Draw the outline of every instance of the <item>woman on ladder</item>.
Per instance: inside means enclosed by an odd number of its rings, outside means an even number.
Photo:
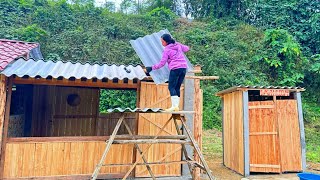
[[[180,43],[175,41],[171,36],[170,34],[163,34],[161,37],[161,42],[164,47],[164,52],[163,52],[161,61],[157,64],[152,66],[153,67],[146,67],[147,72],[149,73],[153,70],[159,69],[161,68],[167,63],[170,70],[169,79],[169,84],[168,88],[171,96],[171,104],[172,104],[170,108],[165,110],[170,112],[175,111],[179,111],[180,95],[180,88],[185,77],[187,68],[187,60],[185,59],[184,52],[185,52],[189,51],[189,47]]]

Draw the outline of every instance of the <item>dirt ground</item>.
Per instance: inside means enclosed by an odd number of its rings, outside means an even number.
[[[253,180],[257,179],[258,180],[284,180],[282,179],[299,180],[296,173],[273,174],[265,173],[253,174],[245,178],[233,171],[223,166],[222,157],[222,135],[220,131],[214,130],[205,130],[203,134],[203,152],[207,163],[214,175],[217,180],[246,180],[248,179]],[[307,172],[311,172],[313,173],[320,174],[320,163],[307,163],[307,168],[308,166]]]

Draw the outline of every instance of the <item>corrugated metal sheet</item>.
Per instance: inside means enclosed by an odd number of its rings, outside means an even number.
[[[264,89],[288,89],[294,91],[305,91],[305,89],[301,87],[282,86],[254,86],[238,85],[240,86],[235,86],[224,90],[217,93],[216,94],[217,96],[225,94],[230,93],[237,90],[247,90]]]
[[[144,112],[142,113],[152,112],[156,113],[157,112],[164,112],[164,109],[158,108],[142,108],[144,109],[138,108],[133,109],[129,108],[116,108],[112,109],[108,109],[107,111],[108,113],[117,112]]]
[[[114,79],[116,78],[121,80],[126,78],[131,80],[133,79],[137,79],[141,80],[146,77],[145,73],[141,66],[136,66],[128,65],[130,66],[119,65],[121,66],[111,65],[111,66],[104,64],[105,65],[93,64],[93,65],[86,63],[86,64],[66,62],[58,61],[59,62],[48,61],[46,62],[41,60],[35,61],[31,59],[27,61],[21,58],[6,67],[7,68],[0,73],[8,77],[12,75],[17,75],[18,77],[22,77],[26,75],[32,77],[41,76],[39,77],[46,78],[50,76],[54,78],[62,77],[68,79],[72,77],[78,79],[85,78],[90,79],[94,78],[101,79],[105,78],[110,79]]]
[[[143,63],[145,67],[151,66],[160,62],[164,48],[161,43],[160,39],[163,34],[168,33],[170,34],[168,30],[166,29],[164,30],[159,31],[161,32],[154,33],[135,40],[131,40],[130,42],[132,46],[136,52]],[[168,81],[169,75],[169,69],[167,64],[163,68],[153,71],[150,74],[156,84],[160,84],[165,82]],[[192,65],[187,58],[188,62],[188,70],[193,70],[193,66]]]

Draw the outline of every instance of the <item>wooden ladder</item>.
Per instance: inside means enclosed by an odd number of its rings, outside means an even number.
[[[208,176],[210,180],[213,180],[214,178],[202,154],[200,149],[191,132],[185,122],[186,120],[183,114],[188,113],[192,113],[192,111],[182,111],[178,112],[171,112],[172,116],[166,122],[156,134],[155,136],[140,136],[134,135],[127,122],[125,118],[127,113],[123,113],[119,119],[111,136],[106,142],[107,144],[102,156],[93,173],[91,177],[92,180],[96,180],[98,176],[100,170],[102,166],[109,166],[103,164],[110,149],[112,144],[134,144],[135,149],[139,152],[141,159],[137,158],[135,163],[131,164],[109,164],[112,166],[120,165],[123,166],[131,166],[129,170],[123,178],[123,180],[127,178],[135,167],[138,165],[145,165],[152,179],[156,179],[151,169],[150,165],[157,164],[163,164],[174,163],[187,164],[193,179],[195,179],[193,171],[195,167],[198,167],[204,171]],[[150,147],[154,144],[159,144],[157,143],[177,144],[181,144],[185,160],[170,162],[154,162],[148,163],[145,155]],[[177,131],[177,135],[164,136],[160,136],[161,133],[169,123],[169,122],[173,120]],[[186,149],[186,145],[191,145],[194,149],[194,151],[199,157],[201,164],[189,157]],[[122,123],[123,123],[129,134],[128,136],[121,135],[117,136],[117,133]],[[182,134],[177,121],[181,121],[182,127],[185,131],[187,136],[183,135]],[[138,144],[149,144],[146,148],[144,153]],[[138,163],[142,159],[144,163]],[[156,112],[159,113],[165,113],[163,112]]]

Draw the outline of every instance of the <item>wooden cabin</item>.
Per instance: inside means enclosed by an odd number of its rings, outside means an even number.
[[[279,87],[237,86],[219,92],[216,94],[222,98],[223,120],[223,162],[225,166],[237,172],[242,175],[248,176],[252,172],[274,173],[291,172],[297,172],[305,170],[306,166],[305,147],[304,128],[302,111],[301,92],[305,89],[297,87]]]
[[[100,159],[108,138],[115,126],[119,113],[106,114],[99,111],[100,91],[110,89],[132,91],[136,92],[136,106],[142,108],[166,108],[170,106],[170,97],[167,84],[155,85],[150,78],[146,78],[145,74],[141,66],[123,66],[73,63],[69,62],[35,61],[31,59],[27,61],[21,58],[13,62],[0,72],[0,135],[1,149],[0,170],[1,178],[6,179],[28,178],[33,179],[56,178],[81,179],[88,179],[93,172],[95,167]],[[201,106],[199,101],[202,96],[199,82],[195,80],[186,80],[182,88],[181,109],[195,111],[195,115],[187,116],[189,126],[200,143],[201,136]],[[154,135],[170,115],[166,114],[132,114],[127,119],[137,135]],[[163,162],[181,160],[181,145],[171,144],[155,144],[147,153],[148,162]],[[112,145],[105,164],[133,163],[136,159],[137,153],[132,144]],[[161,165],[151,165],[153,173],[158,177],[182,177],[190,172],[184,171],[182,165],[178,164]],[[127,166],[110,167],[101,167],[99,178],[121,178],[131,168]],[[129,177],[149,177],[148,172],[144,166],[138,166]],[[177,133],[173,123],[165,129],[165,135],[171,135]],[[123,126],[118,134],[128,134]]]

